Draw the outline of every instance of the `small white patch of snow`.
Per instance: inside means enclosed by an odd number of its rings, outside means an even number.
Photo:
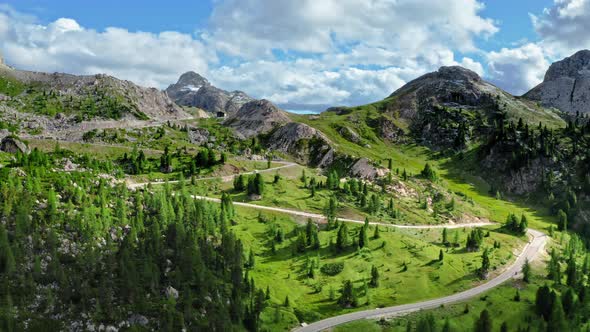
[[[181,88],[182,91],[191,91],[195,92],[199,91],[199,90],[202,86],[203,85],[196,86],[192,85],[188,85]]]

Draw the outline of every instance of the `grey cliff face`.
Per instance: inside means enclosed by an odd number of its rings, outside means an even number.
[[[582,50],[567,58],[552,64],[546,73],[543,82],[524,95],[524,97],[540,102],[544,107],[553,107],[565,112],[573,113],[577,112],[584,113],[590,113],[590,50]]]
[[[167,94],[178,104],[184,106],[200,108],[213,113],[222,112],[229,115],[235,114],[239,110],[241,106],[253,99],[241,91],[237,91],[229,92],[218,88],[214,86],[206,79],[200,75],[194,72],[187,72],[180,77],[177,83],[169,86],[166,90]]]

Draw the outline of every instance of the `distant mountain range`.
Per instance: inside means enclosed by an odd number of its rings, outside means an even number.
[[[165,91],[178,105],[190,107],[196,107],[214,113],[218,113],[226,115],[230,115],[234,114],[239,110],[241,106],[254,99],[241,91],[235,91],[229,92],[213,86],[207,79],[196,73],[191,71],[181,75],[177,83],[170,85]]]

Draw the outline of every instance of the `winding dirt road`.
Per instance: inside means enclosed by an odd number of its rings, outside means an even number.
[[[519,274],[526,260],[532,261],[543,249],[546,243],[547,237],[545,234],[535,230],[529,230],[528,233],[531,239],[517,259],[513,264],[496,277],[480,285],[462,292],[440,298],[414,303],[388,307],[371,310],[360,311],[333,317],[312,323],[308,325],[297,328],[292,331],[299,332],[309,332],[322,331],[331,328],[335,326],[363,319],[398,316],[426,309],[433,309],[443,305],[447,305],[467,300],[490,290],[496,287]]]
[[[536,230],[529,229],[527,233],[530,239],[514,263],[508,267],[498,276],[476,287],[448,296],[420,302],[362,311],[336,316],[296,328],[292,331],[301,332],[311,332],[322,331],[335,326],[362,319],[397,316],[417,311],[434,308],[467,300],[494,288],[519,274],[526,260],[532,261],[542,252],[547,240],[546,234]],[[378,225],[388,227],[415,229],[446,228],[480,227],[494,224],[489,222],[448,224],[430,225],[400,225],[374,222],[370,222],[371,225]],[[326,219],[323,215],[309,212],[238,202],[234,202],[233,205],[262,210],[271,211],[320,220]],[[286,162],[279,162],[284,165],[268,169],[248,172],[221,177],[210,177],[195,179],[199,181],[219,179],[223,181],[231,181],[235,176],[274,171],[280,169],[296,166],[298,164]],[[144,183],[129,183],[128,188],[133,189],[144,187],[151,183],[153,185],[161,184],[165,182],[146,182]],[[220,202],[220,199],[210,197],[193,195],[194,198],[213,202]],[[365,221],[341,218],[337,220],[353,223],[364,224]],[[167,183],[174,183],[179,181],[171,181]]]

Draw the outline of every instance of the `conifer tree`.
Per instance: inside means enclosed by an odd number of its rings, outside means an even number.
[[[478,320],[476,322],[474,331],[477,332],[491,332],[493,328],[493,323],[490,315],[487,309],[484,309],[481,313]]]

